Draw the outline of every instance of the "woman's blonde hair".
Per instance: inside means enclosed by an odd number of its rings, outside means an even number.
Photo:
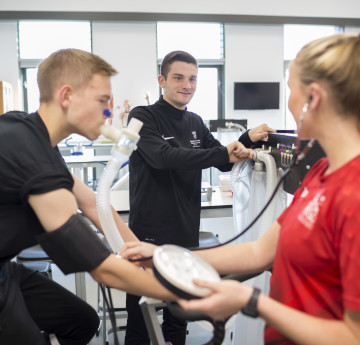
[[[349,116],[359,115],[358,122],[360,125],[360,38],[359,34],[340,34],[318,39],[304,46],[297,55],[294,61],[298,68],[300,81],[305,87],[313,82],[321,82],[325,84],[329,90],[336,110],[342,114]]]
[[[79,89],[86,86],[92,78],[94,74],[98,73],[103,75],[110,76],[114,75],[118,72],[113,67],[97,55],[77,49],[63,49],[53,53],[40,64],[38,71],[37,78],[40,94],[40,102],[50,102],[53,98],[55,90],[63,85],[67,84],[71,85],[74,89],[80,90]]]

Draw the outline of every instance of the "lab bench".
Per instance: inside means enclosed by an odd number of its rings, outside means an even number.
[[[233,222],[233,211],[232,206],[233,198],[231,192],[221,192],[220,187],[213,187],[212,196],[211,201],[206,201],[201,203],[201,208],[200,231],[205,231],[214,233],[219,238],[220,242],[227,240],[235,234]],[[128,223],[129,203],[129,194],[128,190],[122,190],[118,191],[110,191],[110,202],[115,209],[121,216],[125,223]]]

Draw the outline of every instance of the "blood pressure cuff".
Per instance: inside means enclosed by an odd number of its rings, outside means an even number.
[[[105,246],[86,221],[82,215],[76,214],[71,217],[66,223],[56,230],[42,234],[37,236],[37,240],[41,246],[60,269],[65,274],[85,271],[89,272],[101,264],[112,252]]]

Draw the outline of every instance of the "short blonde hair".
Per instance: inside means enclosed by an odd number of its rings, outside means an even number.
[[[77,90],[87,85],[94,75],[98,73],[103,75],[110,76],[117,74],[117,71],[109,64],[97,55],[77,49],[63,49],[53,53],[40,64],[38,71],[37,78],[40,94],[40,102],[48,102],[52,101],[56,89],[65,84],[69,84]]]
[[[297,55],[294,61],[298,67],[300,82],[305,86],[316,81],[324,83],[330,91],[334,106],[338,112],[347,116],[359,116],[358,121],[360,127],[360,38],[359,34],[347,33],[345,34],[340,34],[318,39],[304,46]]]

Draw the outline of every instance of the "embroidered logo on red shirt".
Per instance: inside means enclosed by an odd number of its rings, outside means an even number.
[[[316,221],[319,210],[322,204],[325,200],[325,196],[321,195],[324,193],[320,190],[307,205],[298,216],[298,220],[307,228],[310,230],[312,229],[315,222]],[[301,197],[306,197],[308,193],[308,191],[305,192],[307,193],[302,193]]]

